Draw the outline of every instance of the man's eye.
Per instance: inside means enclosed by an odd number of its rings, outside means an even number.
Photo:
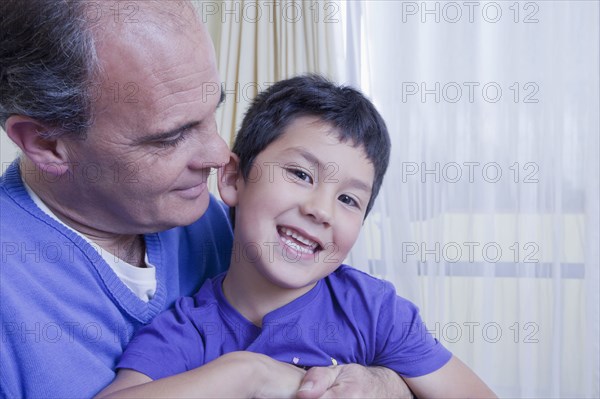
[[[157,143],[160,147],[166,148],[171,147],[175,147],[177,146],[186,139],[186,132],[182,132],[175,137],[167,140],[161,141]]]
[[[360,208],[358,201],[357,201],[353,198],[345,194],[343,194],[338,197],[338,198],[342,203],[355,207]]]

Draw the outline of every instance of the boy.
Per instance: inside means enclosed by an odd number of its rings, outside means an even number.
[[[413,304],[397,296],[392,285],[341,264],[357,238],[362,224],[376,197],[389,161],[390,141],[385,124],[371,103],[356,90],[336,86],[319,76],[302,76],[276,83],[256,98],[247,113],[235,142],[230,162],[219,172],[219,189],[222,199],[231,208],[234,225],[234,248],[228,272],[206,282],[194,297],[181,298],[173,309],[157,317],[132,340],[119,363],[118,388],[136,386],[129,390],[116,392],[109,387],[104,393],[147,395],[156,391],[143,391],[145,385],[137,385],[140,373],[156,381],[197,368],[227,353],[238,351],[253,351],[303,368],[351,363],[382,366],[401,374],[415,393],[425,396],[494,396],[486,386],[435,339],[427,333]]]

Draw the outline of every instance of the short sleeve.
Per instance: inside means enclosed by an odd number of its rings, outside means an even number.
[[[167,377],[187,371],[202,365],[204,357],[204,346],[202,336],[189,316],[195,299],[188,297],[178,299],[173,308],[160,314],[148,325],[140,329],[125,350],[118,364],[117,369],[125,368],[134,370],[146,375],[154,380]]]
[[[378,320],[376,346],[376,352],[374,363],[391,369],[405,377],[416,377],[428,374],[437,370],[447,363],[453,355],[442,344],[429,333],[419,314],[418,308],[411,302],[396,295],[394,288],[387,282],[388,288],[385,292]]]

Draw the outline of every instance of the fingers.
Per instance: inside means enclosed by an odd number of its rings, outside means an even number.
[[[315,399],[323,397],[326,391],[330,390],[336,381],[340,371],[341,367],[313,367],[306,372],[296,396],[300,399]]]

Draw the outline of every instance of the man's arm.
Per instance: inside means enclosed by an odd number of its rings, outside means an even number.
[[[323,367],[314,367],[307,371],[297,395],[299,399],[333,398],[412,398],[413,396],[410,390],[399,375],[392,370],[382,367],[366,367],[355,364],[337,366]]]
[[[493,391],[468,367],[454,355],[443,367],[429,374],[419,377],[404,379],[414,393],[419,398],[497,398]]]
[[[452,357],[450,361],[438,370],[429,374],[419,377],[401,379],[394,371],[381,367],[365,367],[353,364],[343,366],[310,368],[303,380],[297,397],[303,399],[330,398],[342,397],[347,398],[412,398],[412,392],[419,398],[497,398],[493,391],[471,370],[456,357]]]
[[[128,369],[121,369],[112,383],[98,394],[95,398],[149,398],[180,397],[213,398],[217,397],[238,398],[294,398],[305,372],[300,368],[284,363],[276,361],[264,355],[248,352],[233,352],[222,356],[203,366],[177,375],[154,381],[144,374]]]

